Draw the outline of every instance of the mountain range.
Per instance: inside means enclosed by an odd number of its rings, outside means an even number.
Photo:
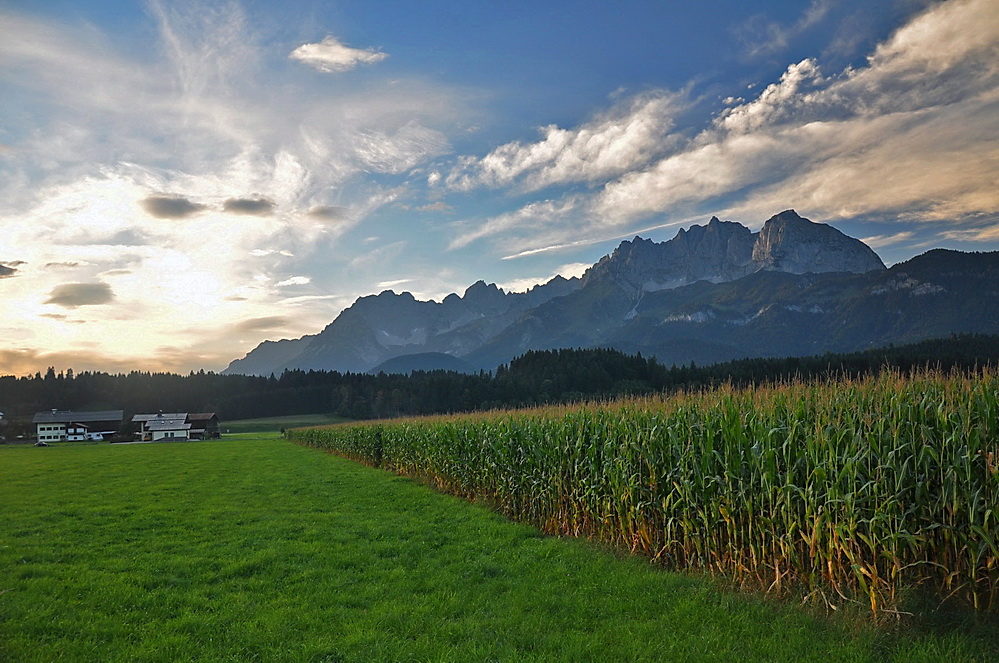
[[[814,223],[789,209],[770,218],[757,233],[738,223],[713,218],[705,225],[694,225],[664,243],[635,237],[589,268],[580,279],[557,277],[524,293],[509,293],[482,280],[440,302],[416,300],[411,293],[384,292],[359,299],[319,333],[292,340],[265,341],[241,359],[234,360],[222,373],[265,375],[291,369],[361,372],[403,372],[438,369],[465,371],[491,370],[526,351],[570,347],[608,347],[655,356],[662,364],[710,363],[745,357],[813,355],[828,352],[848,352],[958,333],[999,333],[999,253],[966,253],[937,249],[888,268],[870,247],[826,224]]]

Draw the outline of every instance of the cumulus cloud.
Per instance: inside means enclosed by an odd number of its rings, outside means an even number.
[[[185,197],[155,194],[148,197],[141,201],[142,207],[151,215],[157,218],[172,219],[186,218],[207,209],[206,205],[192,202]]]
[[[513,142],[500,146],[483,158],[465,157],[447,177],[447,185],[453,189],[466,190],[481,187],[504,187],[519,181],[526,190],[537,190],[551,185],[604,180],[645,165],[652,159],[668,150],[675,141],[666,136],[675,115],[682,107],[679,96],[660,92],[629,99],[588,123],[571,130],[551,125],[541,129],[542,140],[532,143]],[[428,180],[433,185],[440,177],[433,172]]]
[[[300,61],[321,72],[328,73],[336,73],[348,71],[361,64],[374,64],[388,57],[386,53],[368,49],[359,49],[350,47],[331,36],[327,36],[321,42],[305,44],[295,49],[288,57]]]
[[[69,283],[56,286],[51,292],[45,303],[58,305],[67,308],[76,308],[80,306],[99,305],[110,303],[114,300],[114,293],[108,284],[100,282],[92,283]]]
[[[744,133],[757,130],[766,125],[790,119],[796,110],[815,101],[805,92],[816,89],[821,83],[822,79],[817,62],[813,59],[807,59],[798,63],[790,65],[782,75],[779,82],[769,85],[752,101],[734,105],[722,112],[717,124],[724,130]]]
[[[275,206],[274,202],[265,198],[230,198],[225,201],[222,208],[228,213],[244,215],[265,216],[269,216],[273,214]]]

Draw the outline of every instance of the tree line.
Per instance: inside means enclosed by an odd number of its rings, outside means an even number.
[[[124,410],[127,422],[135,412],[215,412],[224,420],[327,412],[356,420],[520,407],[713,387],[726,382],[738,386],[831,376],[857,376],[876,373],[888,366],[905,373],[925,366],[969,370],[988,365],[999,365],[999,336],[959,335],[948,338],[853,353],[803,357],[743,359],[700,367],[695,364],[665,367],[654,359],[603,348],[530,351],[493,371],[469,374],[441,371],[416,371],[409,375],[341,373],[335,371],[287,370],[278,376],[224,375],[200,370],[187,375],[141,372],[118,374],[48,370],[44,375],[0,377],[0,411],[4,411],[7,437],[23,428],[30,433],[30,419],[34,412],[50,410]]]

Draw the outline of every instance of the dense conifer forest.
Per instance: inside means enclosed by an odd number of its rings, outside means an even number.
[[[184,375],[138,372],[118,374],[48,370],[44,375],[0,377],[0,411],[5,412],[3,435],[10,439],[19,434],[28,434],[33,413],[54,408],[64,410],[124,409],[127,421],[139,412],[215,412],[224,420],[326,412],[354,419],[364,419],[509,408],[705,388],[729,382],[737,386],[831,376],[875,374],[887,367],[906,372],[927,366],[966,370],[987,365],[999,365],[999,336],[960,335],[947,338],[850,354],[806,357],[745,359],[706,366],[662,366],[653,357],[632,356],[610,349],[566,349],[528,352],[491,373],[467,374],[437,371],[377,375],[293,370],[267,377],[227,375],[201,371]]]

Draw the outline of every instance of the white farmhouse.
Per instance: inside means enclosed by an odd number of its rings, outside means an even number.
[[[37,412],[33,418],[33,423],[36,427],[36,434],[39,442],[76,441],[109,439],[121,426],[124,416],[123,410],[83,412],[62,411],[54,409],[49,412]]]
[[[187,413],[166,413],[160,412],[156,414],[135,414],[131,422],[139,424],[139,429],[135,435],[137,441],[186,440],[190,439],[190,425],[187,421]]]
[[[156,414],[135,414],[132,419],[133,423],[138,424],[138,429],[135,433],[135,440],[140,441],[185,440],[197,440],[216,439],[220,437],[220,422],[218,416],[214,413],[165,413],[161,412]]]

